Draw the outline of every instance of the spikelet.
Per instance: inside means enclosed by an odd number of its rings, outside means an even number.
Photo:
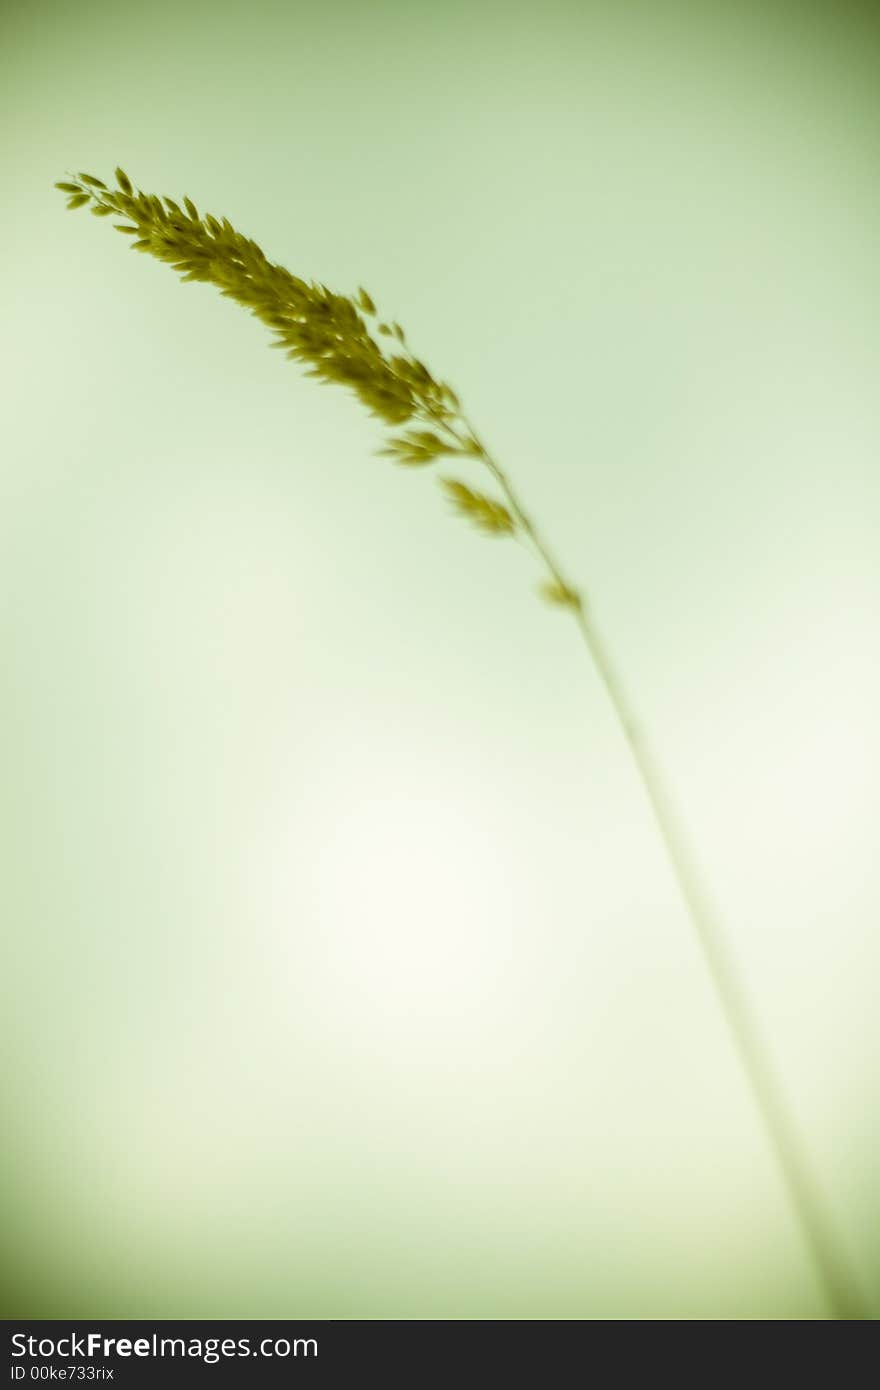
[[[484,534],[498,536],[520,534],[531,542],[546,562],[551,577],[539,590],[548,603],[579,610],[581,597],[560,578],[501,472],[469,425],[456,392],[413,354],[400,323],[380,317],[372,296],[361,286],[353,297],[341,294],[320,283],[299,278],[267,258],[261,248],[224,218],[201,212],[188,195],[180,201],[138,191],[124,169],[116,167],[114,189],[92,174],[80,173],[57,185],[72,210],[88,205],[97,217],[115,217],[114,228],[130,239],[130,248],[170,265],[184,281],[209,283],[263,322],[273,336],[273,345],[320,383],[345,387],[391,431],[378,453],[407,468],[422,468],[445,456],[457,456],[490,471],[504,498],[493,497],[455,478],[439,480],[454,509]]]
[[[124,169],[116,169],[116,189],[111,190],[92,174],[79,174],[76,181],[57,184],[73,209],[90,204],[96,216],[116,215],[118,231],[135,237],[132,247],[172,266],[185,280],[211,283],[263,321],[275,336],[275,344],[319,381],[344,386],[353,391],[372,414],[391,426],[417,419],[451,421],[450,389],[435,381],[424,365],[408,354],[388,357],[366,326],[364,315],[375,315],[375,304],[363,288],[355,298],[337,294],[323,285],[301,280],[268,259],[256,243],[237,231],[228,220],[201,213],[188,196],[181,207],[175,200],[137,192]],[[420,447],[403,451],[402,461],[412,462],[425,451]]]
[[[516,529],[516,523],[512,514],[504,504],[486,495],[476,491],[460,481],[451,479],[441,479],[442,485],[456,509],[471,520],[480,530],[495,535],[512,534]]]
[[[578,609],[582,609],[582,599],[578,591],[564,583],[555,579],[544,583],[539,586],[539,593],[548,603],[558,606]]]

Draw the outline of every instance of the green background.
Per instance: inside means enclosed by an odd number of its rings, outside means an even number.
[[[619,733],[568,617],[540,605],[529,559],[518,546],[481,539],[451,517],[429,470],[406,472],[373,455],[381,432],[344,392],[318,389],[266,345],[263,327],[205,286],[185,286],[87,213],[69,214],[51,183],[80,168],[106,178],[120,162],[138,184],[226,216],[292,270],[348,292],[363,283],[440,376],[452,381],[596,611],[671,783],[754,999],[835,1223],[875,1307],[880,1299],[878,916],[880,395],[880,43],[871,10],[851,6],[418,3],[4,3],[0,76],[3,186],[0,606],[4,1109],[2,1188],[6,1316],[823,1319],[828,1314]]]

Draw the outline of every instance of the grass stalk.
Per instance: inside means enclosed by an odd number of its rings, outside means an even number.
[[[451,456],[464,468],[478,466],[487,471],[496,495],[486,494],[459,478],[439,479],[453,508],[486,536],[519,538],[535,553],[547,574],[540,591],[545,601],[569,609],[611,704],[647,799],[716,993],[733,1044],[775,1157],[794,1213],[836,1319],[861,1320],[868,1316],[810,1171],[798,1133],[741,978],[705,892],[658,767],[582,595],[565,576],[505,474],[465,416],[456,392],[414,355],[398,322],[381,320],[371,296],[362,288],[353,296],[340,295],[322,284],[302,279],[269,260],[255,242],[239,233],[227,219],[201,213],[187,196],[181,202],[136,190],[124,170],[116,169],[116,188],[87,173],[57,184],[71,209],[88,208],[96,216],[121,218],[113,226],[131,240],[132,248],[171,266],[184,280],[209,283],[261,320],[275,336],[274,344],[320,383],[345,387],[392,432],[379,452],[406,469],[419,469]]]

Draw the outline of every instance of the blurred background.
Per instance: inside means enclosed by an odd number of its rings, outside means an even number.
[[[120,162],[139,185],[224,215],[295,272],[348,292],[363,283],[437,373],[453,383],[596,612],[671,784],[761,1020],[829,1209],[866,1293],[880,1306],[878,915],[880,371],[880,28],[870,8],[843,4],[378,3],[157,0],[152,5],[6,0],[0,21],[0,124],[4,183],[0,555],[4,1129],[1,1178],[8,1317],[820,1319],[829,1315],[618,729],[569,618],[535,599],[537,575],[520,547],[480,538],[449,514],[433,476],[373,456],[382,432],[347,394],[304,381],[247,314],[128,248],[107,223],[68,213],[52,182],[81,169],[107,179]]]

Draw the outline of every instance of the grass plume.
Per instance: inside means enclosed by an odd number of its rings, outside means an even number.
[[[88,207],[96,217],[116,217],[115,228],[131,240],[132,248],[170,265],[185,281],[207,282],[261,320],[273,335],[275,345],[319,383],[346,387],[388,431],[378,452],[400,466],[419,469],[451,457],[489,481],[489,494],[458,478],[443,476],[438,480],[453,510],[487,536],[520,538],[538,559],[544,574],[537,590],[544,600],[571,613],[618,719],[691,920],[732,1039],[781,1172],[796,1217],[836,1319],[861,1320],[868,1316],[812,1178],[784,1093],[771,1064],[755,1015],[704,889],[659,771],[581,591],[568,579],[524,507],[510,479],[470,423],[452,386],[435,377],[411,350],[400,324],[381,318],[368,291],[342,295],[319,283],[299,278],[267,258],[257,244],[236,230],[227,219],[200,213],[189,197],[178,201],[136,190],[124,170],[115,170],[115,188],[84,172],[56,185],[72,210]]]

